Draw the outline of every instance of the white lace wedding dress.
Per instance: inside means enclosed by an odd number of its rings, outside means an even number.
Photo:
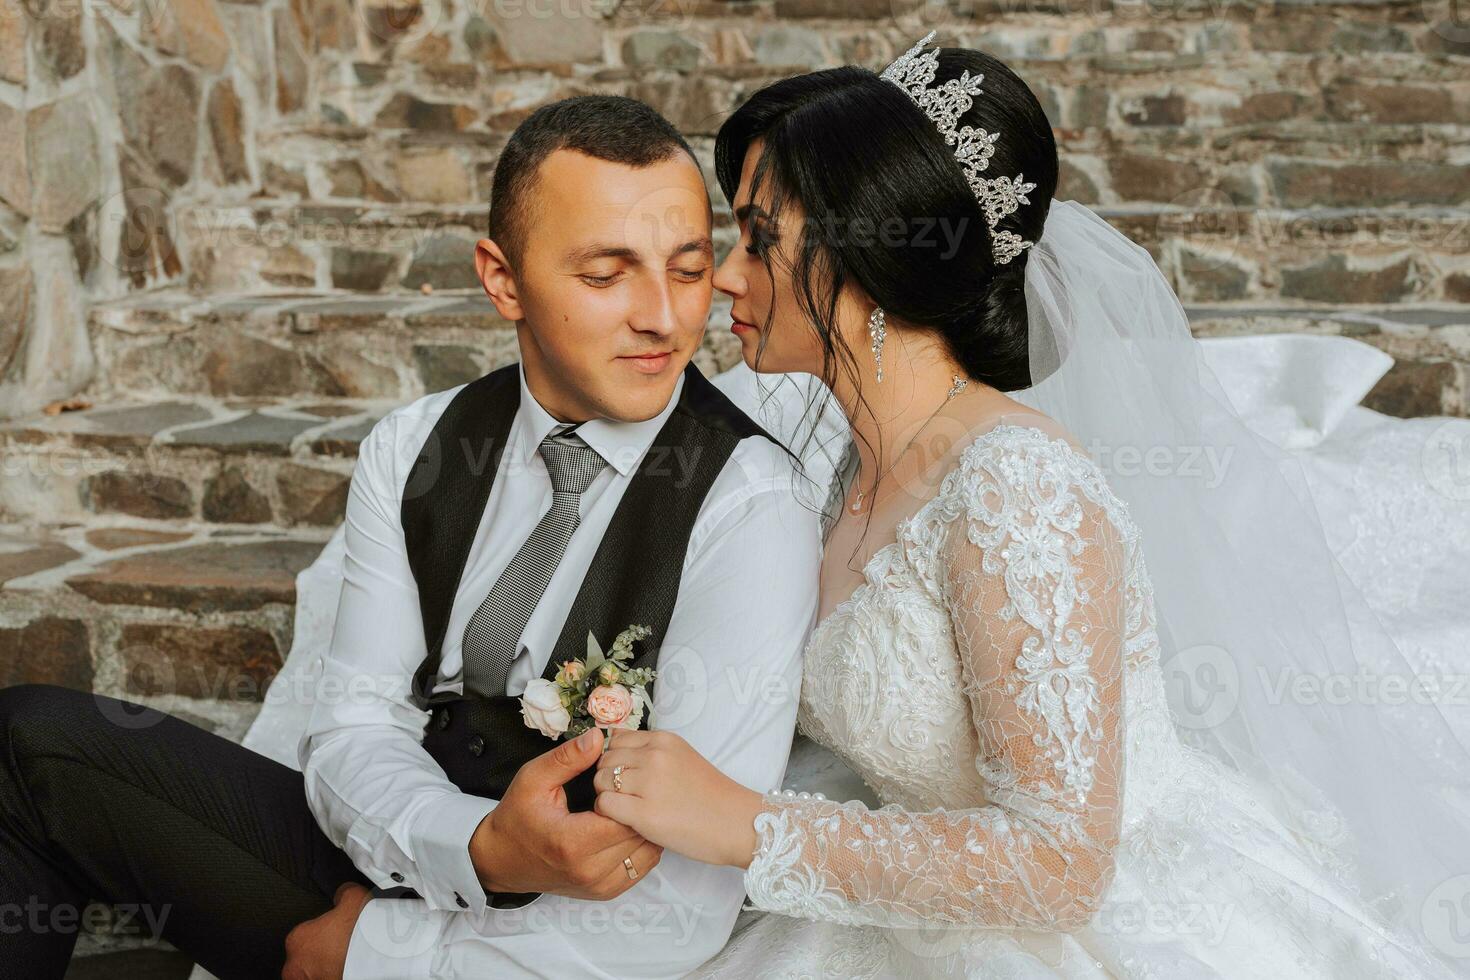
[[[757,823],[759,847],[745,877],[751,907],[763,910],[697,977],[1158,977],[1340,978],[1441,976],[1417,947],[1388,930],[1346,884],[1331,817],[1307,812],[1275,813],[1245,777],[1180,739],[1170,714],[1155,627],[1153,593],[1136,525],[1097,465],[1048,418],[1032,415],[1025,424],[1002,423],[981,433],[960,452],[933,496],[897,524],[892,541],[870,555],[856,589],[821,618],[806,650],[799,721],[803,730],[843,759],[876,791],[883,807],[770,794]]]

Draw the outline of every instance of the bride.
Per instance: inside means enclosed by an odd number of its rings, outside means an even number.
[[[1031,90],[999,61],[972,49],[924,49],[932,33],[880,75],[850,66],[787,79],[758,92],[718,133],[718,178],[740,222],[741,239],[717,274],[748,364],[762,372],[807,372],[823,379],[851,424],[859,470],[827,540],[819,618],[805,655],[800,726],[860,773],[884,804],[879,809],[788,791],[757,793],[731,781],[670,732],[616,730],[597,768],[598,811],[695,860],[743,867],[751,907],[767,911],[702,969],[706,977],[1451,977],[1467,972],[1465,941],[1436,926],[1441,904],[1468,901],[1464,757],[1435,706],[1331,690],[1356,677],[1410,682],[1406,665],[1327,550],[1308,495],[1271,449],[1245,429],[1199,357],[1182,310],[1150,256],[1079,204],[1052,200],[1059,166],[1050,126]]]

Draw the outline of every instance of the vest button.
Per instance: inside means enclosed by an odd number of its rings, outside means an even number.
[[[467,747],[471,754],[477,757],[482,755],[484,748],[484,741],[483,737],[479,735],[475,735],[469,741]]]
[[[435,725],[441,731],[447,729],[450,723],[449,710],[446,708],[437,709],[435,720]]]

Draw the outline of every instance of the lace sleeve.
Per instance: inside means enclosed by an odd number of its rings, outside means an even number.
[[[930,812],[768,795],[756,820],[758,847],[746,874],[747,893],[756,908],[856,925],[919,926],[941,923],[983,927],[1071,930],[1088,923],[1113,876],[1112,852],[1120,835],[1123,751],[1122,654],[1126,598],[1125,539],[1098,500],[1107,492],[1099,470],[1062,440],[1037,440],[1014,445],[976,444],[940,492],[954,502],[937,546],[932,581],[949,614],[980,750],[973,763],[990,805],[972,809]]]

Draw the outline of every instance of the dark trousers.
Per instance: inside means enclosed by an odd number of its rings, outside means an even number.
[[[31,684],[0,689],[0,977],[58,978],[64,975],[89,899],[118,906],[117,931],[164,938],[221,979],[279,977],[284,961],[284,940],[291,927],[329,911],[337,886],[347,881],[373,885],[321,831],[308,808],[300,773],[175,717],[122,700],[52,686]]]

